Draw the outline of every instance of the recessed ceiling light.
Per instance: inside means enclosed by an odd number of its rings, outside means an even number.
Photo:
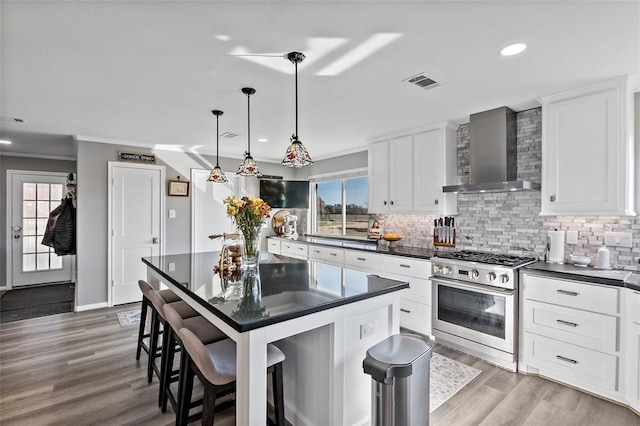
[[[500,50],[500,54],[503,56],[511,56],[516,55],[523,52],[527,47],[526,44],[522,43],[515,43],[505,47]]]
[[[256,140],[258,140],[258,142],[268,142],[268,139],[264,138],[260,138]]]
[[[0,144],[12,144],[12,142],[8,140],[0,140]]]

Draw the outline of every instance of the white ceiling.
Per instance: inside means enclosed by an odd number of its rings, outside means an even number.
[[[0,147],[4,151],[75,155],[70,134],[156,147],[168,145],[204,153],[215,153],[215,119],[209,110],[221,108],[220,131],[240,134],[236,139],[220,139],[221,156],[240,157],[247,144],[247,102],[240,88],[250,86],[258,91],[251,99],[251,152],[257,160],[280,161],[294,129],[294,66],[282,57],[237,57],[229,54],[243,51],[262,54],[284,54],[297,49],[308,56],[299,68],[299,136],[316,160],[365,149],[367,139],[444,120],[467,123],[469,114],[504,105],[520,110],[536,106],[536,97],[626,74],[638,74],[640,67],[640,1],[419,2],[291,1],[166,2],[30,1],[1,1],[1,116],[25,118],[29,124],[2,123],[2,138],[13,138],[14,145]],[[442,84],[427,91],[401,81],[424,71]],[[499,48],[516,41],[528,43],[528,49],[518,57],[499,57]],[[323,75],[342,59],[359,59],[336,75]],[[382,39],[388,43],[367,56],[358,53]]]

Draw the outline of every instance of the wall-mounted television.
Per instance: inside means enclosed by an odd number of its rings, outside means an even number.
[[[283,180],[265,179],[260,179],[260,198],[273,208],[309,208],[309,181],[304,181]]]

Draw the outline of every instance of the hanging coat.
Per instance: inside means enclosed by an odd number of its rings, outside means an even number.
[[[52,211],[50,213],[49,217],[43,238],[41,244],[51,247],[54,247],[54,239],[55,227],[58,219],[62,211],[63,205],[63,204],[57,207]]]
[[[60,256],[63,255],[71,255],[76,254],[76,238],[75,234],[76,226],[76,210],[70,197],[63,200],[61,207],[61,211],[55,224],[53,239],[55,253]]]

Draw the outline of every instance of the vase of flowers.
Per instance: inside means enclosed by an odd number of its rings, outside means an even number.
[[[224,199],[227,214],[232,218],[236,226],[243,241],[242,250],[242,268],[245,269],[257,268],[259,258],[260,240],[261,232],[265,219],[269,218],[270,206],[261,199],[256,197],[245,196],[238,200],[235,196],[229,196]]]

